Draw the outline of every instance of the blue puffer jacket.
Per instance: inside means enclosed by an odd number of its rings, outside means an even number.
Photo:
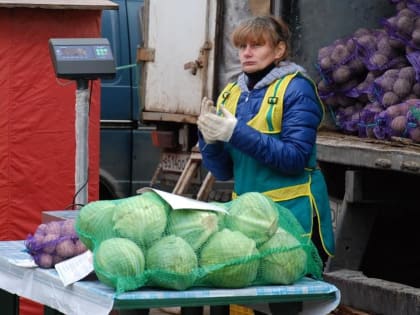
[[[280,67],[274,69],[250,91],[246,88],[245,78],[242,74],[237,83],[241,88],[241,94],[237,106],[236,117],[238,121],[231,138],[229,144],[238,150],[254,158],[261,163],[270,167],[286,175],[297,175],[302,173],[307,166],[316,140],[317,129],[322,119],[323,112],[312,84],[309,80],[301,76],[295,77],[288,86],[284,97],[284,105],[281,133],[279,138],[264,134],[247,125],[248,121],[258,113],[268,85],[277,79],[287,74],[302,70],[302,68],[294,64],[288,64],[285,70]],[[200,133],[199,142],[205,167],[219,180],[230,180],[233,175],[232,161],[223,141],[206,145]]]

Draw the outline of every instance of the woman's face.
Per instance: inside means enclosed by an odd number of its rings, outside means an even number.
[[[264,44],[260,43],[255,43],[250,41],[245,44],[240,46],[239,47],[239,57],[241,65],[243,71],[247,73],[252,73],[263,69],[277,60],[281,59],[285,51],[285,43],[281,42],[276,46],[274,47],[267,42],[266,40]]]

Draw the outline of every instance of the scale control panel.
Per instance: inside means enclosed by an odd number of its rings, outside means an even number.
[[[79,79],[91,80],[100,78],[111,79],[115,77],[116,68],[111,48],[109,42],[106,38],[69,38],[57,39],[53,38],[49,40],[50,52],[55,72],[57,77],[61,78],[78,80]]]

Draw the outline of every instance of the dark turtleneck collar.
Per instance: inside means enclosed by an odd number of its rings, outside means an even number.
[[[268,74],[275,66],[274,62],[268,65],[268,66],[261,70],[251,73],[245,73],[248,79],[247,85],[249,90],[252,90],[256,83],[258,82]]]

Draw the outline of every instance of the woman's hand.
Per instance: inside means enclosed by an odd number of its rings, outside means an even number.
[[[215,113],[209,111],[205,113],[200,115],[197,122],[197,125],[207,143],[211,143],[217,141],[221,141],[228,142],[232,136],[235,127],[237,123],[237,119],[229,111],[222,107],[221,112],[224,116],[219,116]]]

